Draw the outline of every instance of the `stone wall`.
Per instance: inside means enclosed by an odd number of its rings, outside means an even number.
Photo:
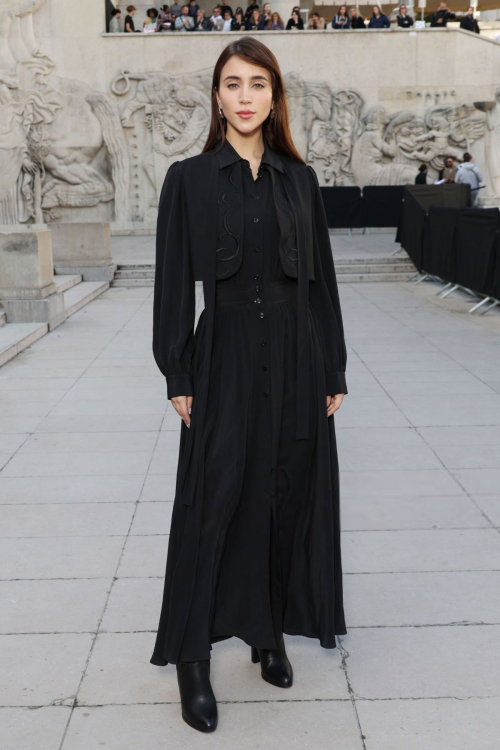
[[[0,0],[0,34],[8,43],[0,47],[0,225],[47,221],[111,221],[113,229],[146,229],[155,227],[159,191],[170,162],[201,152],[209,124],[211,77],[214,63],[225,45],[235,38],[234,33],[146,34],[105,35],[103,0],[86,0],[84,13],[77,0],[19,0],[12,11],[11,0]],[[284,75],[295,143],[325,185],[400,184],[413,181],[420,163],[427,162],[434,178],[448,153],[459,157],[469,149],[486,176],[488,201],[497,203],[500,190],[500,45],[460,30],[427,30],[417,31],[346,31],[262,32],[255,34],[275,52]]]

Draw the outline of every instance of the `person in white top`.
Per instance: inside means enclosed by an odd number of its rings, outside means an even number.
[[[480,170],[473,162],[472,156],[467,151],[463,156],[463,162],[457,170],[455,178],[455,183],[462,184],[469,184],[471,189],[471,201],[473,207],[477,204],[478,194],[480,183],[483,182],[483,176]]]

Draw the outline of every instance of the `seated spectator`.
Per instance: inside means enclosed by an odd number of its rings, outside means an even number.
[[[303,20],[300,16],[299,12],[293,9],[291,18],[287,21],[286,30],[303,30],[304,28]]]
[[[470,153],[465,152],[463,156],[463,162],[459,167],[456,174],[455,182],[458,184],[469,184],[471,189],[471,200],[472,206],[476,205],[478,198],[480,184],[483,180],[482,174],[478,168],[473,162],[473,159]]]
[[[308,29],[314,29],[321,30],[325,29],[326,24],[324,18],[317,12],[313,12],[310,17],[308,23]]]
[[[232,30],[235,31],[242,31],[246,29],[246,23],[244,17],[243,12],[240,7],[240,9],[236,11],[233,19],[233,23]]]
[[[136,7],[130,4],[127,8],[127,15],[125,16],[124,27],[124,32],[128,33],[132,33],[136,31],[134,24],[133,17],[136,11]]]
[[[184,5],[181,9],[181,15],[175,19],[175,31],[185,32],[194,30],[195,25],[193,17],[189,15],[189,5]]]
[[[189,15],[190,15],[194,18],[196,18],[197,13],[199,9],[199,7],[195,0],[190,0],[189,5]]]
[[[373,13],[372,17],[369,22],[368,28],[390,28],[390,22],[387,16],[381,13],[379,6],[375,5],[373,8]]]
[[[217,31],[221,31],[224,23],[224,20],[221,14],[221,10],[220,6],[215,6],[213,9],[213,14],[210,19],[212,26],[212,30]]]
[[[427,184],[427,178],[428,168],[427,164],[422,164],[419,168],[418,173],[415,179],[415,184]]]
[[[347,12],[347,6],[342,4],[339,8],[338,12],[332,19],[331,25],[332,29],[339,29],[341,30],[350,28],[350,23]]]
[[[284,30],[285,28],[284,22],[278,12],[273,12],[271,16],[271,30]]]
[[[229,11],[231,17],[233,17],[233,12],[231,6],[222,4],[220,6],[222,18],[223,17],[224,19],[226,11]]]
[[[477,21],[474,17],[474,7],[469,7],[466,14],[462,18],[460,22],[460,28],[465,30],[479,34],[480,33],[480,29]]]
[[[181,5],[175,0],[175,2],[174,3],[170,5],[170,11],[172,18],[172,19],[175,23],[176,18],[181,14]]]
[[[366,28],[364,20],[362,16],[358,15],[358,11],[356,7],[351,7],[349,13],[349,20],[351,29],[362,29]]]
[[[194,20],[195,22],[195,26],[194,31],[211,31],[212,25],[210,19],[206,18],[204,9],[199,8],[197,12],[196,16]]]
[[[232,31],[232,17],[230,12],[227,8],[223,13],[224,19],[224,23],[222,29],[222,31]]]
[[[445,183],[454,183],[457,171],[457,167],[455,161],[453,157],[446,157],[444,163],[444,168],[438,171],[438,180],[440,181],[444,180]]]
[[[163,5],[159,13],[157,20],[157,26],[156,31],[159,32],[166,31],[170,31],[172,28],[174,20],[171,14],[169,5]]]
[[[156,32],[157,25],[158,11],[154,8],[150,8],[147,12],[147,19],[143,23],[143,32]]]
[[[113,8],[111,12],[112,17],[110,21],[109,33],[121,33],[121,29],[120,26],[119,21],[121,17],[121,12],[119,8]]]
[[[431,27],[446,28],[448,20],[455,20],[456,14],[448,10],[446,2],[441,2],[438,9],[431,14]]]
[[[259,10],[254,9],[251,14],[250,18],[247,19],[246,24],[246,30],[252,30],[254,31],[258,30],[262,30],[263,27],[261,17]]]
[[[401,28],[408,28],[414,26],[414,21],[412,17],[407,13],[406,5],[400,5],[399,12],[396,18],[397,22],[397,26]]]

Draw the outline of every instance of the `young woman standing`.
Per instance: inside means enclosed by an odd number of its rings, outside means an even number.
[[[213,643],[235,636],[250,646],[252,662],[260,664],[262,678],[281,688],[292,687],[293,671],[285,650],[283,633],[318,639],[323,648],[336,648],[335,634],[346,634],[343,606],[338,471],[333,415],[347,392],[345,377],[346,347],[327,223],[316,172],[303,161],[291,139],[282,74],[273,52],[253,37],[243,37],[226,46],[214,68],[210,132],[202,152],[170,165],[159,200],[152,352],[166,380],[168,398],[182,419],[178,465],[162,607],[152,664],[176,663],[183,719],[199,731],[212,732],[217,726],[217,705],[210,681],[210,653]],[[202,280],[205,305],[194,332],[195,280]]]

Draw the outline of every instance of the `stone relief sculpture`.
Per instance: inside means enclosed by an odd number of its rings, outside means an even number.
[[[127,221],[130,211],[129,189],[130,173],[128,151],[116,106],[104,93],[94,93],[88,85],[56,75],[54,61],[47,55],[43,54],[33,31],[33,13],[45,4],[45,0],[0,0],[0,224],[53,221],[62,218],[78,220],[82,208],[94,208],[100,204],[115,201],[115,210],[100,211],[99,217]]]
[[[494,195],[500,195],[500,87],[496,89],[494,101],[478,102],[474,102],[474,107],[486,114],[485,160],[487,173],[487,185],[490,189],[490,193]]]

